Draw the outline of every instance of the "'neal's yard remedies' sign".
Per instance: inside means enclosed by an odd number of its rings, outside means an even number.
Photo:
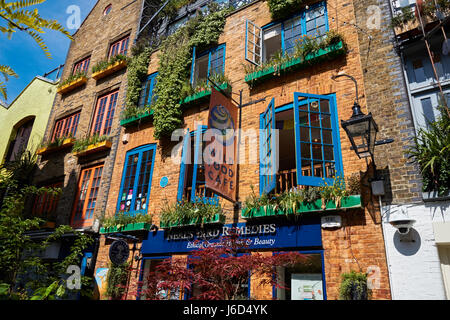
[[[322,245],[321,236],[320,216],[314,218],[303,218],[301,224],[285,223],[270,223],[252,224],[242,223],[204,228],[196,228],[164,230],[152,233],[148,233],[148,238],[144,240],[141,251],[143,255],[150,254],[158,254],[185,253],[194,250],[206,247],[219,246],[223,240],[223,236],[227,236],[232,228],[237,228],[242,240],[247,241],[248,249],[268,249],[306,247],[319,247]]]

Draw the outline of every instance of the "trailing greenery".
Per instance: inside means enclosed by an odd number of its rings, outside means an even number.
[[[68,290],[67,279],[60,276],[67,273],[67,268],[71,265],[79,265],[84,251],[94,240],[89,236],[79,233],[68,226],[60,226],[54,230],[52,234],[43,240],[31,239],[27,234],[31,231],[39,229],[44,220],[34,217],[29,217],[25,212],[25,205],[28,200],[40,195],[47,194],[51,196],[59,195],[61,189],[45,188],[38,188],[25,183],[20,183],[13,178],[20,176],[29,171],[31,160],[23,165],[0,169],[0,191],[7,190],[1,198],[0,213],[0,299],[27,300],[43,300],[64,299],[75,293],[80,293],[80,290]],[[75,236],[69,254],[62,260],[55,262],[43,261],[38,254],[47,248],[50,244],[62,241],[62,236],[71,233]],[[81,276],[81,282],[82,286],[81,293],[89,295],[89,288],[92,278]]]
[[[212,7],[210,14],[205,16],[200,14],[195,18],[189,20],[187,24],[179,29],[173,34],[163,41],[161,48],[160,58],[157,78],[154,93],[158,98],[153,106],[154,112],[154,122],[155,130],[154,135],[156,139],[160,139],[164,137],[170,137],[173,131],[182,126],[182,112],[180,103],[183,97],[182,90],[187,80],[189,79],[193,48],[195,47],[198,53],[217,43],[225,25],[225,18],[231,9],[226,9],[214,11]]]
[[[121,119],[127,119],[138,116],[150,111],[150,106],[138,107],[139,99],[143,84],[147,77],[148,66],[150,62],[150,58],[152,51],[151,47],[146,47],[139,45],[132,48],[132,55],[128,62],[127,82],[128,84],[125,108],[121,115]]]
[[[347,47],[343,36],[334,30],[329,30],[322,38],[315,38],[308,36],[303,36],[297,40],[295,45],[294,50],[291,54],[283,54],[281,51],[276,53],[270,60],[257,66],[250,64],[244,64],[244,69],[246,74],[254,73],[259,71],[263,71],[272,67],[274,68],[275,74],[280,75],[281,70],[281,66],[294,60],[300,58],[303,62],[308,55],[318,52],[319,50],[328,48],[329,46],[337,44],[342,41],[345,49]],[[310,60],[307,62],[311,64],[315,62]]]
[[[367,285],[367,274],[363,273],[359,273],[354,271],[349,272],[351,273],[345,273],[341,274],[342,280],[339,293],[340,295],[339,300],[366,300],[370,299],[371,292]]]
[[[81,152],[85,150],[90,146],[93,145],[109,140],[111,138],[107,135],[104,135],[100,136],[97,134],[92,136],[88,136],[84,138],[76,140],[74,144],[72,149],[72,153],[77,153]]]
[[[272,19],[275,20],[281,19],[292,15],[292,13],[297,11],[303,6],[304,2],[304,0],[268,0],[267,2],[271,13]]]
[[[260,196],[257,196],[254,191],[254,187],[251,185],[252,192],[250,196],[245,199],[243,206],[243,215],[247,216],[255,210],[264,209],[266,213],[269,209],[274,211],[281,210],[287,214],[298,214],[297,210],[303,205],[315,203],[317,200],[322,199],[322,209],[324,210],[329,201],[334,201],[336,204],[336,208],[340,208],[342,198],[349,196],[351,194],[346,187],[343,177],[334,177],[334,185],[328,185],[325,181],[322,186],[318,187],[293,188],[280,194],[268,195],[264,193]]]
[[[114,300],[122,298],[126,290],[126,287],[130,270],[130,265],[128,262],[121,265],[116,265],[112,263],[109,264],[109,269],[107,275],[107,283],[106,296]]]
[[[211,220],[214,216],[218,214],[222,214],[222,209],[220,205],[216,205],[207,203],[199,202],[191,202],[184,200],[183,201],[170,205],[166,203],[161,213],[161,223],[166,225],[177,224],[184,224],[188,223],[193,220],[199,223],[203,223],[204,220]]]
[[[406,24],[411,21],[415,20],[415,17],[413,12],[410,7],[403,7],[399,13],[392,18],[391,23],[391,27],[396,28],[394,27],[399,27]]]
[[[114,227],[120,228],[125,226],[129,224],[140,223],[149,223],[149,225],[152,221],[152,216],[148,214],[136,214],[135,216],[128,214],[124,212],[120,212],[115,215],[111,217],[103,217],[100,221],[101,225],[105,228],[109,228]]]
[[[109,59],[99,61],[97,64],[92,67],[92,73],[96,73],[105,70],[118,62],[127,61],[127,56],[119,54],[113,56],[108,60]]]
[[[428,122],[428,129],[420,128],[416,137],[414,137],[414,145],[406,152],[413,161],[419,165],[423,179],[423,191],[428,192],[433,191],[437,191],[439,196],[445,195],[450,189],[450,119],[448,111],[444,106],[440,106],[439,109],[441,114],[436,121]]]
[[[447,0],[436,0],[437,5],[436,7],[435,0],[424,0],[422,6],[421,14],[423,18],[428,18],[433,21],[438,20],[437,11],[438,6],[440,11],[444,17],[450,15],[450,2]],[[391,28],[400,27],[405,25],[410,22],[415,20],[420,21],[416,17],[413,10],[411,10],[411,7],[403,7],[392,19],[391,24]]]
[[[73,74],[71,75],[63,81],[60,82],[58,86],[58,88],[60,88],[69,84],[76,81],[77,80],[87,76],[87,73],[84,71],[80,71]]]

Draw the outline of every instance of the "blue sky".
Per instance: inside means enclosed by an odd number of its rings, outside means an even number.
[[[7,102],[11,103],[17,96],[35,76],[44,74],[52,70],[61,64],[64,64],[70,42],[68,38],[58,32],[48,31],[42,36],[52,56],[50,60],[33,39],[26,34],[18,31],[8,40],[5,35],[0,33],[0,65],[8,65],[19,75],[19,79],[11,78],[6,82],[8,98]],[[59,21],[72,35],[77,29],[69,29],[69,19],[72,13],[66,13],[67,9],[72,5],[77,5],[80,9],[81,23],[85,18],[98,0],[48,0],[42,4],[30,8],[37,8],[41,17],[48,19],[55,19]]]

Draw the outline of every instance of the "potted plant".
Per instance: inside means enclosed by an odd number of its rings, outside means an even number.
[[[340,300],[370,300],[371,292],[367,284],[367,274],[359,272],[352,271],[349,273],[344,273],[341,275],[342,281],[340,286],[339,297]]]

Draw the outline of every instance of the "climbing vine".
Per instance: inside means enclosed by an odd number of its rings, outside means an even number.
[[[132,48],[132,55],[129,61],[128,66],[128,74],[127,76],[128,86],[125,107],[125,109],[121,117],[125,119],[135,116],[137,116],[139,112],[144,112],[147,110],[141,110],[138,107],[139,98],[142,87],[142,84],[145,80],[147,76],[147,72],[150,61],[150,56],[152,52],[152,47],[145,47],[142,45],[138,45]]]
[[[162,43],[159,63],[158,74],[156,79],[155,94],[158,98],[153,106],[154,114],[155,138],[160,139],[164,137],[169,137],[173,131],[182,126],[182,112],[180,102],[182,99],[182,89],[189,77],[193,48],[196,47],[197,52],[204,50],[218,42],[218,38],[222,34],[226,21],[225,17],[229,13],[231,9],[216,10],[217,8],[210,7],[210,14],[204,16],[200,14],[195,18],[190,20],[185,26],[179,29]]]
[[[277,20],[283,18],[287,16],[291,16],[293,12],[294,12],[300,8],[303,4],[305,0],[268,0],[268,3],[269,9],[271,13],[272,19]]]

